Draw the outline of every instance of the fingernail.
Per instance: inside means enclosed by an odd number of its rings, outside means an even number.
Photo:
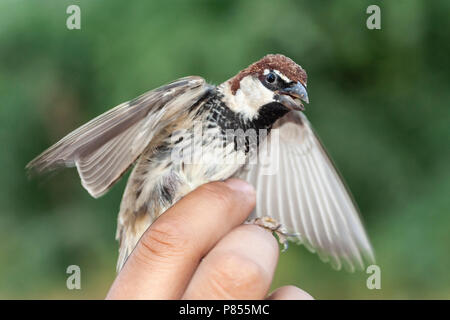
[[[243,180],[238,179],[234,178],[232,178],[225,181],[225,182],[231,189],[251,195],[255,194],[255,190],[253,186],[245,181]]]

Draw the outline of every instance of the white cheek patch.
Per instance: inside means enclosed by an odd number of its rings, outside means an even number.
[[[259,108],[264,105],[273,102],[274,93],[263,85],[260,80],[251,76],[245,76],[240,83],[240,88],[236,91],[235,95],[232,94],[228,83],[228,81],[223,88],[225,94],[224,96],[225,102],[230,109],[236,112],[239,112],[248,118],[251,119],[257,116]]]

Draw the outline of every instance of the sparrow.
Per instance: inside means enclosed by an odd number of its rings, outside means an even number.
[[[303,102],[308,103],[306,70],[282,54],[269,54],[241,71],[237,75],[217,86],[207,83],[203,78],[196,76],[185,77],[147,92],[104,113],[70,133],[29,163],[26,168],[39,174],[63,166],[77,168],[83,187],[95,198],[102,196],[134,165],[121,200],[116,237],[120,244],[117,270],[121,269],[143,233],[157,218],[186,194],[205,183],[236,177],[246,180],[254,186],[257,194],[256,207],[247,220],[276,232],[281,242],[293,241],[301,244],[337,269],[345,268],[351,272],[375,261],[374,254],[352,197],[305,115]]]

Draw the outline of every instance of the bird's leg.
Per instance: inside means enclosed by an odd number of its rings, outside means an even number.
[[[252,219],[245,222],[247,224],[252,224],[257,225],[269,231],[273,232],[277,234],[279,243],[283,245],[282,253],[288,249],[288,237],[293,237],[297,235],[288,233],[286,229],[279,223],[274,219],[268,216],[265,216],[265,217]]]

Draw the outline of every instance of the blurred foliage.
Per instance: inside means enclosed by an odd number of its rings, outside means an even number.
[[[0,174],[0,298],[103,298],[115,275],[117,244],[114,239],[116,218],[126,178],[104,197],[94,201],[81,186],[75,169],[65,170],[50,179],[27,180],[24,167],[28,161],[70,131],[109,108],[178,77],[196,74],[217,85],[267,53],[284,53],[308,70],[310,103],[306,112],[347,181],[361,209],[382,270],[382,289],[370,291],[365,287],[367,275],[336,272],[302,247],[293,246],[282,255],[273,285],[296,284],[318,298],[396,298],[450,298],[450,165],[450,76],[449,1],[400,0],[396,1],[133,1],[41,1],[1,0],[0,5]],[[70,264],[81,265],[83,290],[67,291],[65,269]],[[380,4],[382,30],[368,30],[366,9],[369,4]],[[66,9],[71,3],[81,6],[81,30],[68,30]]]

